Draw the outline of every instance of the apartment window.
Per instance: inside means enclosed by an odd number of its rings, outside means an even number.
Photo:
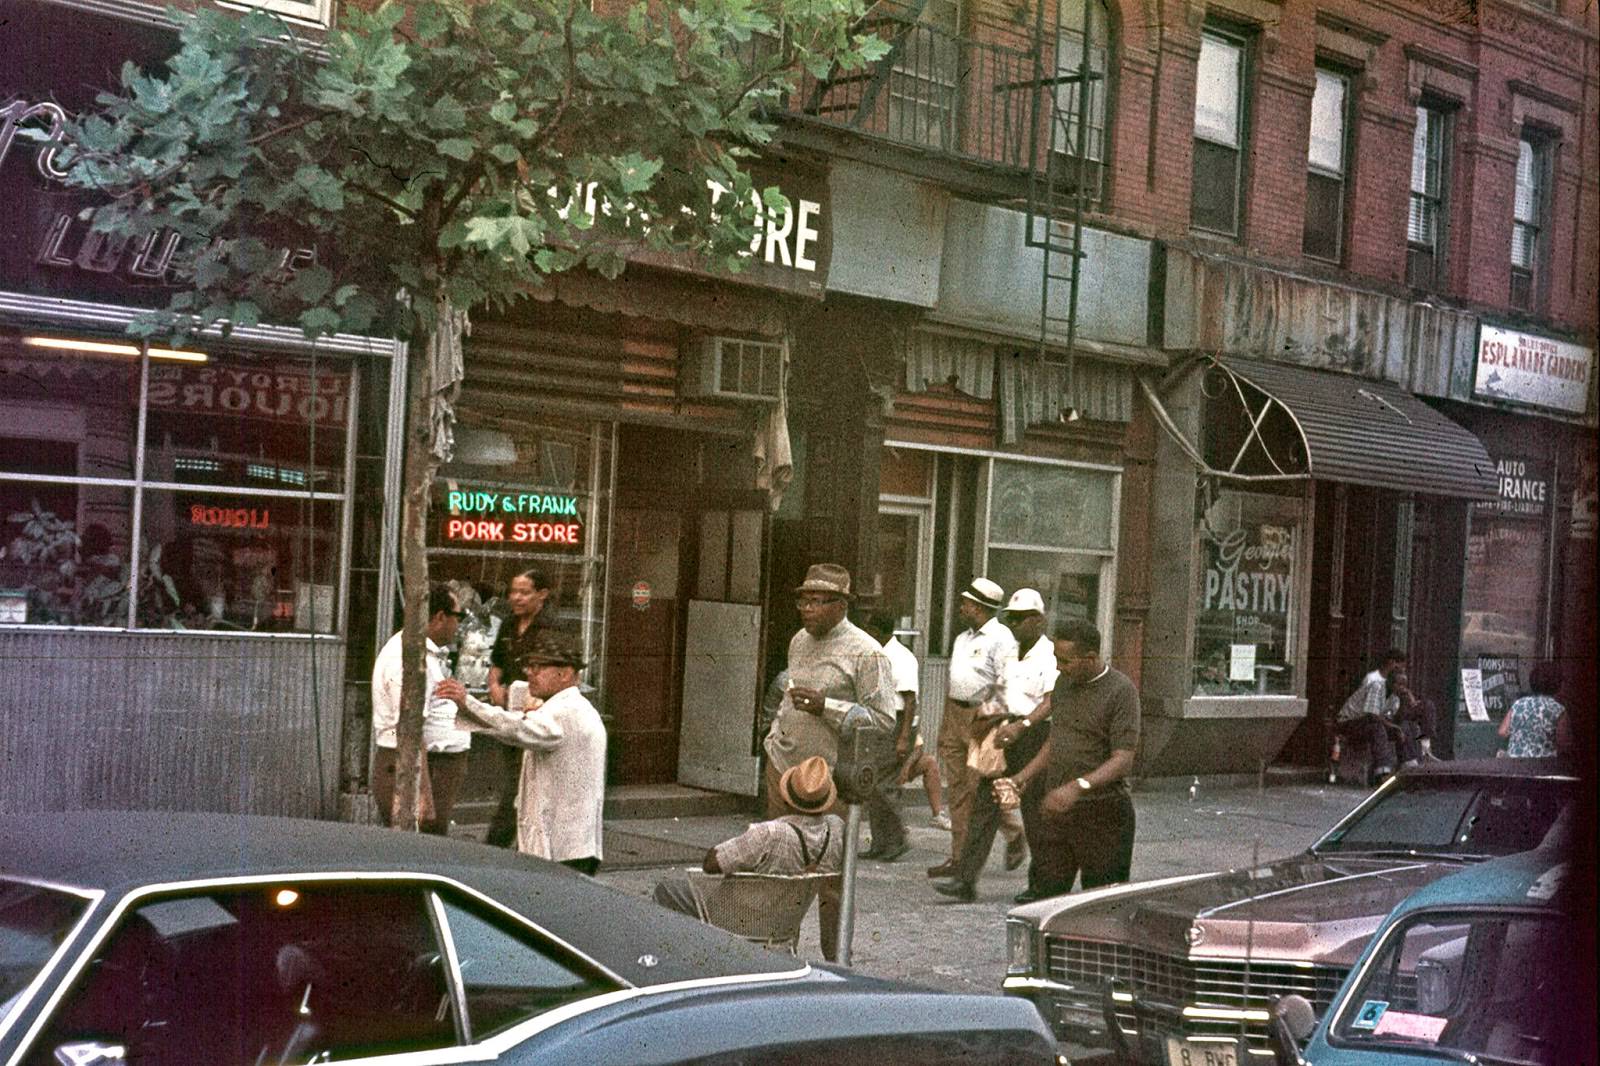
[[[1514,220],[1511,253],[1510,305],[1519,309],[1533,310],[1539,262],[1543,252],[1543,223],[1548,184],[1549,142],[1525,133],[1519,143],[1514,200]]]
[[[1447,112],[1425,105],[1416,107],[1416,124],[1414,132],[1407,230],[1407,283],[1417,289],[1435,289],[1441,279],[1445,242],[1445,216],[1444,205],[1445,185],[1444,162],[1446,156]]]
[[[1108,9],[1098,0],[1064,0],[1060,13],[1061,25],[1057,42],[1055,104],[1060,123],[1053,139],[1053,149],[1069,156],[1076,154],[1081,138],[1083,158],[1086,162],[1084,180],[1089,198],[1096,199],[1101,191],[1102,169],[1105,162],[1109,23]],[[1087,59],[1090,76],[1085,85],[1078,82],[1079,67],[1084,58],[1085,37],[1089,41]],[[1084,132],[1079,131],[1080,101],[1085,113]]]
[[[955,149],[957,140],[958,81],[960,70],[960,5],[958,0],[927,0],[917,23],[906,28],[902,43],[893,64],[889,88],[889,127],[892,137],[934,148]]]
[[[333,0],[233,0],[227,6],[261,9],[293,19],[326,27],[331,23]]]
[[[1239,234],[1245,116],[1244,105],[1245,47],[1242,40],[1208,29],[1203,33],[1198,65],[1195,111],[1195,136],[1192,179],[1191,223],[1195,228],[1235,236]]]
[[[1341,257],[1347,166],[1349,80],[1346,75],[1328,69],[1318,69],[1312,103],[1308,155],[1308,172],[1302,250],[1309,256],[1335,261]]]

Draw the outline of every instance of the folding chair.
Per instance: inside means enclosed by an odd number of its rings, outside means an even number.
[[[713,875],[698,869],[689,869],[688,877],[698,916],[703,921],[755,943],[796,954],[802,923],[824,879],[837,878],[837,874],[772,875],[749,873]]]

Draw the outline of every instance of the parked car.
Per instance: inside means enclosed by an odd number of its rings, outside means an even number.
[[[1597,1062],[1592,894],[1583,902],[1564,842],[1484,864],[1432,883],[1396,907],[1371,942],[1302,1051],[1314,1010],[1303,1001],[1288,997],[1273,1006],[1276,1066],[1420,1066],[1428,1061],[1480,1063],[1484,1066],[1563,1066]]]
[[[1537,641],[1528,624],[1501,613],[1492,611],[1470,610],[1463,613],[1462,645],[1466,653],[1496,656],[1533,657],[1537,648]]]
[[[1534,848],[1577,795],[1578,780],[1553,760],[1494,760],[1425,763],[1391,777],[1304,853],[1257,867],[1108,887],[1017,907],[1008,914],[1008,993],[1033,1001],[1061,1039],[1075,1045],[1114,1049],[1129,1061],[1164,1066],[1240,1066],[1254,1055],[1268,1055],[1268,1002],[1290,992],[1309,1000],[1317,1014],[1326,1009],[1368,940],[1394,905],[1424,885],[1482,860]]]
[[[0,817],[0,1064],[7,1066],[281,1066],[338,1061],[383,1064],[501,1063],[586,1064],[882,1063],[890,1055],[921,1063],[1056,1064],[1056,1043],[1032,1006],[1002,997],[949,995],[861,977],[760,948],[549,863],[468,843],[330,823],[216,815],[93,812]]]

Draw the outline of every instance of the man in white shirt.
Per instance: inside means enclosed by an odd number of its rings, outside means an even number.
[[[455,706],[448,700],[432,696],[426,700],[423,733],[424,756],[434,815],[420,824],[421,832],[447,836],[453,805],[465,774],[471,734],[455,727]],[[375,751],[371,787],[384,825],[392,824],[402,679],[401,632],[396,632],[377,656],[372,673],[372,708]],[[426,644],[426,690],[431,693],[450,673],[446,648],[454,642],[463,612],[449,588],[439,584],[430,591]]]
[[[464,711],[477,729],[524,750],[518,795],[517,850],[560,863],[592,876],[601,863],[606,736],[601,716],[578,688],[579,676],[586,664],[565,634],[547,630],[538,635],[520,661],[528,684],[530,710],[515,713],[471,698],[458,680],[443,681],[436,692]]]
[[[881,646],[890,663],[896,697],[896,717],[894,763],[880,768],[881,782],[880,794],[874,796],[866,806],[872,826],[872,846],[861,855],[865,858],[894,863],[911,848],[898,809],[901,764],[911,752],[915,737],[917,701],[919,688],[918,663],[913,653],[894,637],[894,617],[889,611],[872,611],[862,621],[861,628]]]
[[[948,689],[937,745],[943,770],[952,829],[952,850],[949,860],[928,870],[928,877],[954,876],[965,842],[978,779],[966,763],[973,721],[982,713],[998,713],[1002,708],[1005,666],[1017,657],[1016,639],[996,615],[1005,599],[1002,587],[985,577],[976,577],[961,595],[957,612],[967,627],[955,639],[950,659]],[[1016,850],[1023,837],[1019,821],[1006,831],[1009,860],[1022,861]]]
[[[1002,817],[1020,810],[1027,842],[1037,854],[1037,791],[1023,797],[1010,781],[1010,775],[1021,771],[1042,747],[1048,730],[1050,697],[1059,675],[1053,641],[1045,635],[1046,621],[1042,596],[1035,589],[1023,588],[1014,592],[1006,606],[1006,616],[1023,654],[1006,665],[1002,713],[980,719],[973,732],[986,724],[992,728],[996,745],[1005,751],[1005,774],[979,782],[974,798],[965,848],[958,858],[958,867],[951,881],[936,883],[935,889],[942,894],[967,902],[976,900],[976,883],[988,858],[996,831],[1003,827]],[[1001,805],[1002,794],[1009,792],[1018,806],[1007,810]],[[1008,869],[1014,869],[1012,848],[1008,846]]]

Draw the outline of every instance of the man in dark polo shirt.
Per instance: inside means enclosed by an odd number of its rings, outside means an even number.
[[[1096,627],[1084,620],[1070,620],[1059,625],[1052,636],[1060,674],[1051,697],[1051,732],[1040,751],[1014,779],[1019,788],[1041,790],[1038,845],[1035,854],[1036,883],[1029,888],[1040,897],[1069,893],[1080,875],[1083,890],[1129,880],[1136,819],[1126,780],[1133,767],[1140,731],[1140,700],[1130,678],[1106,664],[1100,655],[1101,637]]]

